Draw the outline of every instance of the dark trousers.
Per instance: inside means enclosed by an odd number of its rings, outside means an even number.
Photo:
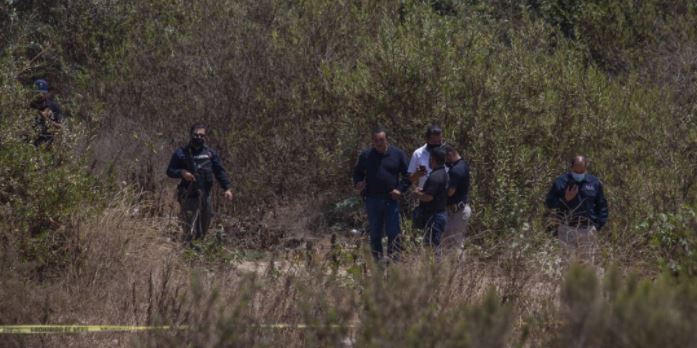
[[[400,223],[399,202],[390,198],[366,197],[366,209],[369,223],[371,251],[374,258],[378,260],[382,257],[383,251],[382,241],[383,233],[383,229],[386,233],[388,238],[388,255],[390,256],[400,251],[400,234],[401,232]]]
[[[188,242],[198,239],[202,239],[207,233],[213,213],[211,203],[210,192],[202,189],[193,189],[187,190],[181,187],[178,196],[179,201],[181,208],[181,212],[180,216],[184,233],[184,239]]]
[[[447,222],[447,211],[442,212],[434,213],[427,221],[425,229],[424,241],[430,245],[436,250],[437,254],[440,254],[440,250],[441,238],[445,229]]]

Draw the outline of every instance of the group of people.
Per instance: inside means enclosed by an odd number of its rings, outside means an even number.
[[[371,249],[373,256],[379,260],[383,258],[382,238],[385,233],[388,239],[387,252],[388,259],[396,259],[401,248],[400,200],[409,190],[419,203],[412,213],[413,226],[423,230],[424,241],[436,250],[436,255],[441,255],[443,250],[454,250],[462,246],[472,212],[469,203],[470,173],[468,164],[454,147],[443,143],[443,129],[435,124],[426,129],[426,143],[414,151],[408,165],[405,153],[388,141],[388,135],[385,129],[377,128],[372,131],[372,146],[361,153],[353,171],[354,188],[365,198],[365,206],[368,218]],[[545,206],[552,212],[555,227],[554,234],[567,246],[573,247],[593,242],[596,233],[606,224],[608,217],[608,208],[602,184],[596,177],[587,173],[588,163],[587,157],[579,155],[570,160],[570,171],[555,179],[545,199]]]
[[[414,151],[409,161],[403,151],[389,142],[388,133],[384,128],[375,128],[371,134],[372,146],[361,152],[353,170],[353,183],[355,190],[363,196],[368,219],[371,253],[377,260],[384,259],[382,236],[387,235],[387,259],[396,259],[401,249],[401,222],[400,203],[409,191],[418,203],[412,214],[413,225],[424,231],[424,241],[436,250],[437,255],[441,255],[443,250],[455,250],[462,246],[472,212],[469,202],[470,180],[469,166],[457,149],[443,141],[443,129],[436,123],[426,128],[425,137],[426,143]],[[217,153],[206,145],[208,127],[199,123],[190,127],[190,139],[188,144],[177,149],[171,158],[167,171],[168,177],[181,179],[177,191],[186,238],[189,243],[206,235],[212,216],[211,193],[214,177],[219,183],[227,200],[233,199],[230,180]],[[589,162],[585,156],[576,156],[571,159],[569,171],[555,179],[544,203],[554,215],[556,223],[555,234],[565,245],[574,246],[583,241],[592,240],[597,232],[606,224],[608,217],[608,208],[602,185],[598,178],[587,173]]]
[[[457,248],[463,242],[471,212],[468,201],[470,182],[469,167],[455,148],[443,143],[443,129],[434,123],[427,128],[425,135],[426,143],[414,151],[409,162],[405,153],[397,147],[389,143],[387,131],[382,128],[375,128],[371,133],[372,147],[361,152],[353,171],[354,188],[364,197],[369,226],[369,232],[372,255],[377,259],[383,259],[382,237],[386,233],[388,238],[387,257],[392,259],[397,257],[401,248],[401,218],[399,201],[410,190],[419,202],[412,215],[414,226],[424,230],[424,240],[440,254],[443,247],[450,249]]]

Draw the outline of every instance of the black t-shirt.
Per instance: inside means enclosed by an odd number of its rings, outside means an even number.
[[[387,197],[392,190],[396,189],[402,192],[406,192],[410,185],[409,178],[407,171],[408,164],[405,153],[395,146],[390,145],[386,153],[382,154],[373,148],[365,150],[362,152],[354,169],[353,177],[354,183],[365,180],[367,185],[366,188],[366,195],[373,197]]]
[[[434,169],[430,174],[423,187],[423,192],[433,196],[433,200],[429,202],[421,202],[420,204],[426,214],[433,214],[446,211],[447,201],[448,174],[443,166]]]
[[[467,164],[464,160],[460,159],[454,163],[448,172],[449,178],[449,188],[455,188],[455,192],[453,196],[448,197],[448,205],[458,204],[461,202],[468,203],[468,196],[470,181],[470,177],[469,168]]]

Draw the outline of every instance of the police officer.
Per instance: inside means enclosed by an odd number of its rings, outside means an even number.
[[[33,100],[30,105],[33,109],[38,110],[34,122],[37,135],[33,142],[36,147],[42,146],[50,147],[53,142],[55,133],[62,129],[63,115],[60,108],[50,95],[48,83],[45,79],[37,79],[34,83],[34,89],[36,96]]]
[[[578,155],[571,160],[569,172],[558,177],[552,185],[546,198],[545,204],[553,213],[559,225],[556,231],[557,237],[566,244],[572,246],[577,246],[584,241],[594,238],[595,233],[600,230],[606,224],[608,217],[608,207],[601,183],[598,178],[587,173],[588,161],[586,157]]]
[[[62,120],[63,116],[62,112],[59,106],[55,101],[52,96],[49,92],[49,86],[47,80],[43,79],[37,79],[34,83],[35,90],[38,94],[37,99],[37,103],[40,103],[49,107],[55,119]]]
[[[446,154],[444,149],[439,147],[432,149],[429,158],[429,165],[432,170],[422,188],[416,187],[414,193],[420,203],[421,214],[424,214],[425,228],[425,241],[435,249],[437,257],[441,255],[441,238],[448,222],[447,206],[448,194],[447,196],[449,178],[444,165],[445,165]]]
[[[178,178],[182,179],[177,189],[177,197],[181,207],[181,216],[185,231],[185,240],[190,242],[194,239],[203,238],[206,234],[213,214],[210,195],[213,183],[213,175],[224,190],[224,196],[228,201],[233,199],[230,180],[216,152],[206,146],[207,128],[204,124],[196,123],[190,129],[190,143],[176,150],[171,159],[167,171],[167,175],[172,178]]]
[[[471,208],[469,204],[470,171],[467,162],[463,159],[455,148],[449,145],[444,145],[444,149],[446,153],[446,167],[449,167],[448,174],[449,179],[448,188],[448,222],[443,233],[442,242],[445,249],[456,249],[461,248],[466,232],[471,213]]]
[[[59,132],[62,128],[62,119],[59,114],[54,113],[53,110],[45,100],[38,100],[32,103],[32,106],[38,111],[35,117],[35,127],[37,135],[33,143],[36,147],[44,146],[49,148],[52,144],[54,139],[55,133]]]

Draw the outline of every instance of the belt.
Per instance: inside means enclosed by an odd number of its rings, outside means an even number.
[[[466,205],[467,204],[463,201],[461,201],[455,204],[448,205],[448,211],[450,211],[452,213],[456,213],[465,209]]]

